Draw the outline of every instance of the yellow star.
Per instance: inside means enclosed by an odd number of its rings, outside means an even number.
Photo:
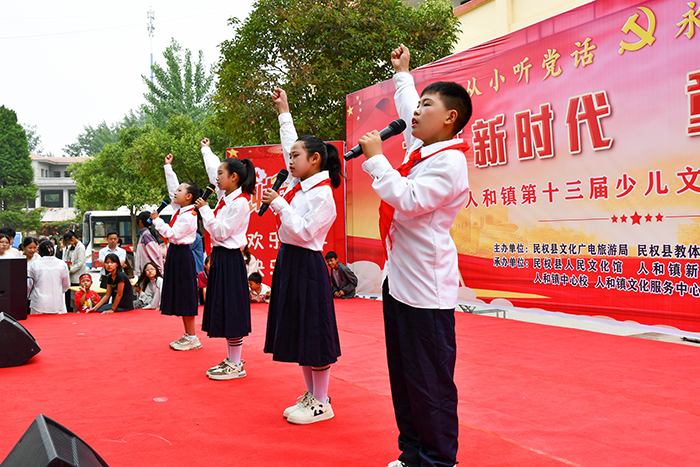
[[[347,111],[348,115],[348,116],[353,114],[353,107],[349,107]]]
[[[237,151],[233,148],[227,148],[226,152],[227,156],[227,158],[229,158],[233,157],[238,158],[238,151]]]

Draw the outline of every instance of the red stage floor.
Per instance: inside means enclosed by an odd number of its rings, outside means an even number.
[[[112,315],[31,316],[21,323],[34,335],[43,351],[22,367],[0,369],[0,414],[0,459],[4,459],[37,415],[42,413],[74,431],[112,466],[320,466],[343,465],[383,467],[398,455],[385,359],[380,301],[356,299],[336,302],[343,355],[332,371],[330,391],[336,418],[310,426],[292,426],[280,414],[304,390],[301,372],[295,365],[272,362],[270,356],[262,353],[267,306],[253,306],[253,334],[245,340],[243,356],[249,376],[238,381],[210,381],[203,372],[225,357],[225,341],[201,337],[204,349],[174,353],[167,344],[182,334],[181,320],[144,310]],[[460,400],[460,466],[678,466],[693,463],[700,455],[699,349],[695,347],[545,326],[489,317],[457,313],[458,355],[456,374]]]

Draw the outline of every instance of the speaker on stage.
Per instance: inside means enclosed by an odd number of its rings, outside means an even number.
[[[33,422],[14,448],[3,462],[0,467],[108,467],[105,461],[89,446],[76,435],[58,423],[43,415],[39,415]]]
[[[27,318],[27,268],[26,257],[22,257],[12,258],[3,258],[0,262],[0,312],[4,312],[12,316],[18,320],[23,320]]]
[[[24,327],[8,314],[0,312],[0,368],[18,366],[24,364],[41,350],[36,341],[33,337]],[[0,260],[2,262],[7,260]]]

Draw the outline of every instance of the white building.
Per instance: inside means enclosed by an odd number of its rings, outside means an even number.
[[[75,204],[75,184],[68,172],[68,166],[73,163],[86,161],[87,157],[46,157],[30,154],[34,176],[34,181],[38,188],[37,199],[28,203],[28,208],[37,208],[42,207],[46,208],[42,216],[42,222],[70,220],[74,218],[76,213]]]

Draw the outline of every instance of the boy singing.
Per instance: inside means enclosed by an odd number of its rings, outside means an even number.
[[[395,170],[382,154],[382,142],[376,130],[359,139],[367,159],[362,167],[373,179],[372,187],[381,199],[380,214],[380,233],[385,249],[386,262],[384,271],[383,304],[388,364],[393,403],[399,432],[399,448],[403,453],[388,467],[455,466],[458,442],[457,390],[453,379],[456,355],[454,309],[456,305],[459,282],[457,250],[448,232],[468,195],[467,163],[465,154],[469,146],[464,140],[454,138],[471,118],[472,108],[469,94],[460,84],[449,82],[436,82],[426,87],[419,99],[409,68],[410,51],[403,44],[391,54],[396,89],[395,102],[399,116],[409,124],[404,136],[408,150],[403,164]]]

